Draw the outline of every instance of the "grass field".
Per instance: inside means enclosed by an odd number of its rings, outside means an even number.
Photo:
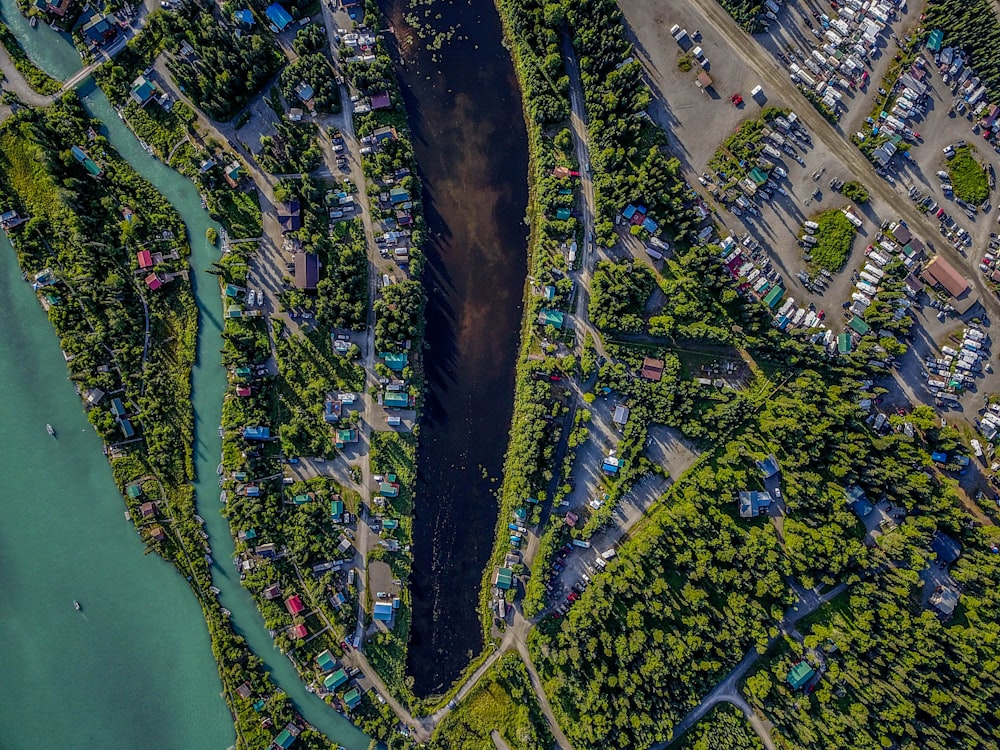
[[[810,265],[814,268],[837,272],[844,266],[850,254],[856,232],[856,228],[839,209],[830,209],[816,215],[811,219],[819,225],[815,233],[818,244],[808,251],[811,257]]]
[[[974,149],[969,145],[956,150],[956,155],[947,163],[947,169],[951,179],[955,197],[979,206],[989,196],[989,186],[987,172],[975,157]]]

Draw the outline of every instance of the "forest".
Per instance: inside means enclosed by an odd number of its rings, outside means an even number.
[[[760,25],[757,19],[764,9],[762,0],[719,0],[720,5],[738,22],[743,29],[750,33],[754,33],[760,29]]]
[[[591,285],[591,296],[589,306],[589,315],[594,324],[602,330],[639,333],[645,329],[644,309],[648,298],[656,286],[654,274],[646,265],[625,263],[617,264],[606,261],[599,261]]]
[[[296,88],[303,83],[308,84],[313,92],[313,105],[317,113],[326,114],[336,114],[340,112],[340,89],[337,83],[334,70],[327,56],[320,51],[302,56],[287,65],[283,70],[280,77],[281,94],[291,107],[306,106],[300,99]]]
[[[924,28],[928,30],[938,28],[944,32],[943,46],[957,46],[969,54],[969,62],[987,89],[987,98],[992,101],[1000,101],[1000,29],[1000,21],[995,12],[995,6],[988,0],[928,0],[924,9]]]

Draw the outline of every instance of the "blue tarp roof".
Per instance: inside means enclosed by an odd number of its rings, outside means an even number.
[[[235,11],[234,16],[235,20],[251,27],[255,24],[255,20],[252,11],[248,9],[244,9]]]
[[[279,30],[283,30],[293,20],[290,14],[283,6],[278,3],[274,3],[266,9],[265,13],[268,18]]]
[[[944,452],[936,451],[931,454],[932,461],[939,463],[947,463],[947,454]]]

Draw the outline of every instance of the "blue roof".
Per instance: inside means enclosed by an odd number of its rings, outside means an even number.
[[[940,451],[931,453],[931,460],[938,463],[947,463],[947,454],[944,452],[938,452]]]
[[[289,12],[283,6],[278,3],[274,3],[266,9],[265,13],[268,18],[279,30],[283,30],[293,20]]]
[[[386,366],[391,370],[396,371],[400,371],[404,369],[408,362],[408,354],[405,352],[385,352],[380,354],[384,361]]]
[[[376,602],[374,606],[373,616],[376,621],[391,621],[393,613],[392,604],[388,602]]]
[[[237,10],[234,14],[234,18],[238,21],[246,25],[251,27],[255,24],[255,20],[252,11],[248,9],[243,9],[241,10]]]
[[[83,162],[87,157],[86,153],[78,146],[74,145],[71,149],[73,155],[78,161]]]
[[[636,207],[630,204],[626,208],[623,212],[623,217],[628,220],[631,220],[634,215],[636,211]]]
[[[642,227],[651,233],[655,232],[658,228],[658,224],[650,218],[647,217],[643,222]]]

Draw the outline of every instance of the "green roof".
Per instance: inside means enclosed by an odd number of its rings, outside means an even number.
[[[815,671],[806,661],[800,661],[789,671],[786,680],[793,689],[798,689],[809,682],[815,673]]]
[[[771,290],[763,299],[764,303],[773,308],[778,304],[784,293],[784,289],[780,286],[774,286]]]
[[[138,484],[130,484],[127,488],[127,493],[130,498],[136,499],[140,497],[142,493],[140,488]]]
[[[325,671],[328,671],[336,665],[336,661],[329,650],[325,650],[316,657],[316,661],[319,667]]]
[[[294,502],[298,505],[309,503],[311,498],[306,494],[299,494],[294,497]]]
[[[286,750],[295,742],[295,737],[287,730],[283,730],[273,739],[273,744],[282,749]]]
[[[344,701],[346,702],[349,708],[353,708],[361,702],[361,693],[355,688],[350,691],[343,696]]]
[[[324,685],[326,689],[333,690],[342,685],[348,681],[348,677],[344,669],[342,668],[324,678]]]
[[[409,408],[409,394],[404,392],[391,391],[386,393],[383,399],[383,405],[388,407],[401,408]]]
[[[843,333],[837,336],[838,352],[841,354],[845,354],[851,352],[851,342],[849,334]]]
[[[508,590],[511,588],[513,575],[512,570],[505,568],[499,568],[497,574],[496,587],[501,589]]]
[[[564,314],[560,311],[552,310],[543,308],[539,313],[538,321],[542,326],[551,325],[560,330],[564,324]]]
[[[341,516],[344,512],[344,504],[342,500],[331,500],[331,515],[336,516]]]
[[[864,335],[868,333],[870,329],[869,325],[862,319],[858,316],[853,316],[847,325],[859,334]]]
[[[768,177],[767,172],[755,166],[751,170],[749,174],[750,179],[758,185],[762,185],[767,182]]]

